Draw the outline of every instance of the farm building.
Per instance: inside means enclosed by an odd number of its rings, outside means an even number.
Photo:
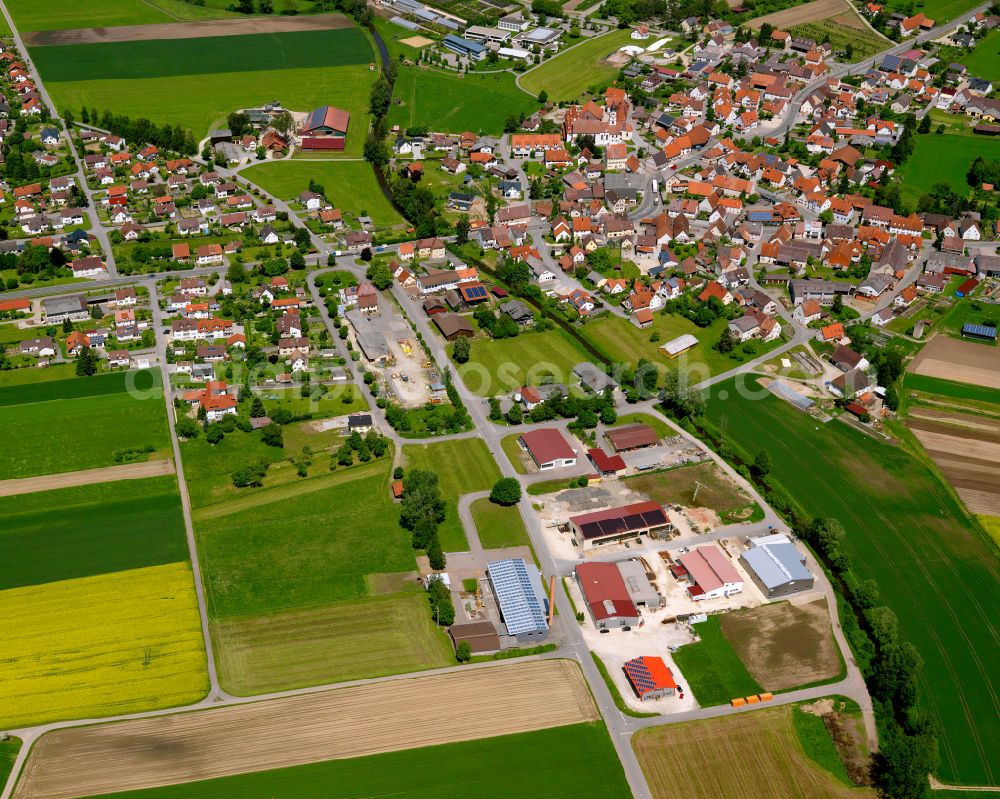
[[[699,546],[679,559],[681,570],[674,574],[678,576],[687,576],[689,583],[687,590],[690,598],[696,601],[725,597],[742,592],[743,586],[743,579],[719,548],[714,546]]]
[[[587,451],[588,458],[599,476],[617,476],[625,472],[627,467],[623,459],[618,455],[609,456],[602,449],[596,448],[592,448]]]
[[[764,595],[770,598],[784,596],[798,591],[811,589],[814,584],[814,577],[805,566],[805,559],[785,534],[774,534],[753,540],[751,548],[742,554],[740,560],[750,576]]]
[[[448,631],[456,649],[462,641],[468,643],[473,655],[491,654],[501,650],[500,638],[493,623],[489,621],[476,621],[472,622],[454,624]]]
[[[698,344],[698,339],[694,336],[690,334],[684,334],[659,346],[660,351],[671,358],[675,358],[692,347]]]
[[[312,111],[303,124],[301,130],[302,136],[322,136],[345,137],[347,133],[350,119],[350,115],[347,111],[330,106],[322,106]]]
[[[606,432],[606,437],[617,452],[630,451],[655,445],[660,441],[656,432],[652,427],[644,424],[634,424],[615,429],[611,429]]]
[[[659,608],[665,605],[666,600],[656,589],[640,560],[630,559],[631,560],[620,561],[615,564],[624,582],[629,595],[636,607]]]
[[[549,601],[543,587],[538,569],[522,559],[514,558],[490,562],[487,567],[489,582],[508,635],[514,637],[521,643],[542,640],[547,636]]]
[[[60,323],[67,319],[74,321],[82,321],[89,318],[89,312],[86,300],[80,295],[42,299],[41,303],[44,319],[51,324]]]
[[[970,278],[962,283],[955,291],[955,297],[966,297],[972,294],[979,284],[979,281],[974,278]]]
[[[580,564],[576,568],[576,577],[596,629],[604,629],[629,627],[639,624],[639,612],[629,593],[624,580],[616,564],[612,563],[592,562]]]
[[[520,436],[519,443],[529,454],[540,470],[572,466],[577,463],[577,454],[558,429],[552,428],[529,431]]]
[[[434,323],[446,340],[453,341],[460,337],[471,338],[475,332],[471,323],[466,317],[453,313],[440,313],[433,316]]]
[[[962,329],[962,336],[966,338],[970,338],[982,341],[995,342],[997,339],[997,328],[981,324],[965,323]]]
[[[664,510],[657,502],[645,501],[632,504],[570,517],[569,524],[576,540],[584,549],[673,528]]]
[[[678,687],[671,671],[660,657],[642,656],[628,661],[623,665],[623,669],[637,697],[642,701],[652,700],[672,695],[676,692]]]

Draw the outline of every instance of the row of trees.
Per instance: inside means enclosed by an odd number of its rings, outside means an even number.
[[[411,532],[411,542],[414,549],[425,550],[432,570],[440,570],[446,567],[446,557],[440,545],[438,534],[439,525],[444,521],[446,514],[445,504],[440,493],[437,474],[426,470],[413,470],[405,474],[403,481],[404,489],[400,519],[401,526]]]
[[[197,153],[197,146],[192,132],[171,124],[159,125],[145,118],[134,119],[122,114],[113,114],[109,111],[99,112],[97,108],[88,109],[85,105],[81,111],[80,120],[84,123],[90,124],[120,136],[133,145],[152,144],[159,148],[186,155],[193,155]],[[74,118],[70,112],[66,112],[65,116],[68,127],[72,125]]]

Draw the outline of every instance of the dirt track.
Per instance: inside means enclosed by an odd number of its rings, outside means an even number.
[[[341,14],[323,14],[288,17],[263,17],[240,19],[227,19],[126,26],[41,31],[25,34],[24,39],[28,46],[100,43],[195,38],[221,36],[291,32],[345,28],[353,24]]]
[[[1000,349],[984,344],[954,339],[946,336],[938,335],[924,347],[909,369],[917,374],[992,388],[1000,388]]]
[[[385,682],[203,711],[57,731],[43,736],[35,746],[14,796],[18,799],[66,799],[212,778],[233,774],[547,728],[599,718],[578,665],[568,660],[546,660]]]
[[[751,29],[759,29],[764,22],[769,23],[776,29],[784,30],[799,25],[838,15],[851,10],[844,0],[813,0],[813,2],[769,14],[753,19],[746,23]]]
[[[174,474],[174,463],[169,458],[138,463],[26,478],[13,479],[0,481],[0,497],[32,493],[70,487],[122,480],[139,479]]]

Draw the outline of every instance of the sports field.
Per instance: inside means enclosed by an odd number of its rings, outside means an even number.
[[[503,339],[473,338],[469,362],[458,366],[457,370],[467,386],[480,397],[497,396],[509,393],[520,386],[537,385],[543,382],[570,384],[572,367],[590,358],[563,330],[556,328],[542,332],[526,332],[512,338]]]
[[[992,784],[997,778],[997,764],[1000,760],[1000,709],[997,698],[998,671],[992,665],[1000,661],[1000,637],[993,610],[1000,601],[1000,575],[996,555],[974,531],[968,515],[938,477],[900,447],[881,444],[839,423],[822,424],[770,395],[756,401],[739,397],[732,379],[715,387],[728,391],[729,400],[710,399],[707,414],[715,425],[726,417],[726,444],[749,461],[763,447],[772,459],[771,479],[813,516],[837,518],[847,530],[847,549],[859,579],[876,578],[884,601],[896,612],[902,632],[916,646],[924,662],[920,688],[921,701],[940,726],[941,767],[938,776],[947,783]]]
[[[163,788],[113,794],[118,799],[316,799],[365,799],[374,795],[386,799],[436,799],[447,796],[469,795],[489,799],[499,799],[513,795],[529,799],[563,796],[585,796],[597,799],[626,799],[630,794],[604,724],[588,723],[538,731],[342,760],[337,760]]]
[[[969,167],[978,155],[989,161],[1000,160],[1000,139],[980,136],[965,136],[947,133],[939,135],[933,134],[917,135],[913,154],[896,173],[900,179],[903,199],[913,205],[937,183],[944,182],[964,198],[970,191],[966,178]]]
[[[518,89],[510,72],[480,75],[472,73],[466,75],[400,66],[394,88],[394,100],[388,115],[388,124],[402,127],[425,126],[437,131],[458,133],[468,130],[480,133],[499,135],[503,130],[505,121],[510,115],[529,114],[539,108],[536,100]],[[403,104],[397,105],[395,100],[401,100]]]
[[[377,227],[384,227],[405,224],[405,220],[383,194],[376,180],[372,166],[366,162],[339,162],[307,160],[293,160],[255,165],[240,173],[246,178],[280,199],[290,200],[309,187],[310,178],[323,187],[328,200],[347,217],[370,216]]]
[[[591,87],[598,87],[611,81],[618,73],[622,65],[608,64],[605,59],[621,47],[631,43],[630,30],[616,30],[608,34],[585,40],[559,54],[523,75],[520,80],[520,87],[536,97],[544,88],[552,101],[575,100]]]
[[[5,610],[0,618],[0,637],[4,642],[4,655],[0,667],[0,728],[16,728],[46,721],[95,717],[187,704],[202,698],[208,690],[205,656],[191,570],[187,563],[174,563],[0,591],[0,602]]]
[[[234,110],[277,99],[294,111],[307,111],[327,103],[351,112],[351,122],[344,157],[360,157],[368,125],[367,105],[370,88],[378,73],[367,70],[375,56],[365,35],[356,27],[327,30],[197,38],[33,47],[32,54],[57,107],[77,111],[82,105],[191,129],[197,140]]]
[[[672,799],[683,796],[692,799],[843,799],[875,799],[874,791],[849,787],[827,768],[838,768],[837,753],[828,734],[825,741],[803,740],[793,721],[794,705],[759,710],[730,717],[668,725],[639,731],[633,738],[633,747],[645,774],[654,799]]]
[[[446,501],[446,517],[439,529],[439,537],[442,548],[447,552],[467,551],[468,545],[457,511],[457,498],[463,494],[492,489],[493,484],[501,477],[499,469],[482,440],[470,438],[429,444],[406,445],[402,452],[407,469],[422,469],[437,473],[442,496]]]
[[[3,409],[5,434],[18,445],[0,448],[0,480],[114,465],[115,451],[153,447],[152,457],[164,457],[168,449],[168,434],[165,410],[157,372],[149,372],[154,386],[135,397],[125,391],[123,379],[116,375],[60,381],[0,389],[0,405]]]
[[[400,750],[600,721],[579,667],[570,660],[549,660],[494,666],[351,687],[206,710],[58,731],[39,740],[16,792],[17,799],[55,799],[177,784],[318,763],[335,757],[350,765],[349,759]],[[487,767],[497,780],[519,773],[518,747],[513,746],[509,763],[471,761],[478,772]],[[446,773],[462,765],[458,762],[423,764],[436,787],[447,780]],[[603,758],[592,778],[621,772],[614,756]],[[273,798],[276,785],[267,782],[261,790],[237,791],[231,795]],[[396,776],[380,775],[407,785],[423,772],[416,767]],[[300,796],[294,770],[283,796]],[[324,781],[321,796],[337,795],[336,782]],[[367,797],[386,795],[370,782]],[[557,771],[559,758],[547,750],[545,756]],[[192,796],[187,785],[167,795]],[[536,780],[545,778],[533,768],[524,777]],[[219,795],[211,786],[196,795]],[[349,783],[353,795],[365,781]]]
[[[3,523],[0,527],[0,549],[10,567],[0,570],[0,590],[167,564],[186,560],[188,556],[176,479],[172,476],[115,482],[5,497]]]

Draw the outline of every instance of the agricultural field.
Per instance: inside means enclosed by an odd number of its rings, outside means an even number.
[[[523,74],[519,81],[521,87],[535,97],[543,90],[547,91],[550,100],[558,102],[576,99],[593,87],[601,87],[612,80],[622,67],[606,62],[607,57],[631,42],[629,30],[617,30],[608,34],[583,40]]]
[[[994,626],[982,624],[1000,599],[1000,571],[993,548],[975,529],[973,521],[936,474],[902,448],[883,444],[841,424],[818,425],[812,417],[771,396],[756,401],[740,397],[731,380],[717,386],[729,392],[725,402],[715,394],[708,404],[707,417],[715,425],[726,416],[728,446],[748,461],[763,447],[769,453],[773,465],[769,479],[797,501],[807,515],[839,519],[847,532],[846,547],[859,580],[875,578],[885,603],[897,613],[902,634],[916,646],[924,662],[920,684],[920,701],[939,725],[941,761],[938,777],[947,783],[990,784],[995,778],[996,742],[1000,736],[1000,713],[987,699],[997,693],[997,671],[990,666],[1000,658],[1000,637]],[[939,690],[942,684],[950,686],[946,695]]]
[[[117,26],[122,25],[137,25],[172,22],[173,18],[152,4],[137,0],[104,0],[100,3],[81,3],[74,0],[54,0],[41,4],[33,0],[9,0],[6,5],[18,28],[22,33],[42,30]]]
[[[0,533],[0,545],[6,562],[17,567],[0,570],[0,590],[81,578],[184,561],[188,556],[176,479],[171,476],[114,482],[4,497],[4,523]]]
[[[446,552],[467,551],[468,545],[457,511],[457,500],[463,494],[489,490],[501,476],[499,469],[482,440],[470,438],[427,444],[406,445],[403,450],[403,456],[407,469],[419,469],[433,471],[438,475],[441,494],[446,502],[446,517],[439,529],[440,544]]]
[[[603,351],[617,364],[627,364],[634,367],[641,357],[659,365],[662,370],[682,370],[688,374],[693,384],[711,376],[735,368],[740,362],[713,349],[727,325],[727,321],[720,319],[707,328],[700,328],[680,315],[656,313],[652,327],[641,330],[625,319],[614,315],[608,315],[586,323],[582,329],[582,334]],[[670,359],[658,350],[661,345],[685,333],[693,334],[700,342],[676,358]],[[766,343],[756,342],[754,358],[780,345],[780,341]],[[649,341],[654,332],[660,335],[658,341]]]
[[[804,735],[794,716],[800,710],[794,705],[759,710],[730,717],[663,726],[640,731],[633,739],[633,746],[655,799],[670,799],[681,796],[697,799],[757,799],[761,797],[784,797],[788,799],[875,799],[874,791],[847,787],[843,766],[830,736]]]
[[[570,384],[572,367],[590,358],[568,334],[557,328],[541,332],[526,332],[512,338],[501,339],[475,338],[472,343],[469,361],[456,368],[468,388],[480,397],[506,395],[521,386],[536,385],[546,382]]]
[[[918,356],[910,363],[909,370],[912,374],[954,382],[970,384],[992,390],[1000,390],[1000,363],[996,348],[983,343],[958,340],[950,337],[936,336],[933,340],[923,347]]]
[[[293,160],[255,165],[240,173],[246,178],[280,199],[289,200],[308,189],[310,178],[322,186],[329,201],[342,212],[346,218],[369,215],[377,227],[390,227],[406,223],[381,191],[370,163],[360,161],[342,162],[305,160],[299,161]]]
[[[277,99],[294,111],[308,111],[324,103],[348,110],[353,117],[343,157],[360,157],[367,129],[368,93],[377,73],[367,68],[375,57],[365,33],[355,27],[326,30],[179,39],[33,47],[31,52],[57,108],[77,111],[82,105],[191,129],[197,140],[234,110]],[[213,52],[211,60],[204,57],[206,52]]]
[[[208,690],[205,655],[191,569],[188,563],[173,563],[0,591],[4,612],[0,622],[0,637],[4,642],[4,660],[0,668],[0,728],[16,728],[48,721],[105,716],[187,704],[201,699]]]
[[[126,393],[124,378],[114,375],[14,386],[0,389],[0,406],[4,407],[5,432],[19,446],[4,448],[0,455],[0,479],[18,478],[114,465],[116,452],[152,447],[149,457],[166,457],[169,451],[167,423],[158,372],[150,371],[152,385],[135,398]]]
[[[904,383],[908,393],[914,393],[921,398],[927,396],[929,400],[939,405],[942,401],[955,404],[959,407],[971,407],[1000,405],[1000,389],[997,389],[917,374],[910,372],[905,376]]]
[[[596,722],[594,734],[606,753],[610,743],[577,664],[565,659],[503,665],[345,688],[201,711],[56,731],[39,739],[15,794],[18,799],[56,799],[199,782],[198,794],[177,786],[163,796],[273,796],[301,797],[300,787],[317,781],[291,769],[337,758],[351,796],[399,795],[360,778],[399,780],[408,787],[413,779],[428,779],[438,797],[443,774],[462,767],[461,762],[414,760],[414,767],[397,774],[391,770],[351,770],[352,758],[491,737]],[[492,779],[503,780],[504,796],[519,773],[533,786],[546,777],[532,764],[531,770],[519,771],[521,747],[512,741],[509,768],[498,769],[495,760],[470,759],[473,774],[487,766]],[[603,776],[613,790],[603,796],[626,797],[618,759],[604,755],[590,775],[598,786]],[[586,736],[571,736],[539,753],[557,772],[560,767],[554,752],[573,759],[573,740],[581,753],[593,753]],[[340,783],[326,779],[308,795],[330,797]],[[199,781],[222,777],[239,780],[223,795],[212,784]],[[265,783],[256,790],[250,778],[244,774],[253,771]],[[275,782],[273,769],[283,769],[286,778]]]
[[[373,25],[382,38],[393,61],[398,61],[400,56],[414,62],[423,48],[404,43],[404,40],[411,40],[417,37],[426,37],[421,33],[410,30],[397,25],[382,17],[373,16]]]
[[[21,747],[22,743],[21,740],[15,737],[9,737],[4,741],[0,741],[0,785],[5,785]]]
[[[941,135],[933,134],[917,135],[913,154],[896,173],[900,181],[903,199],[912,206],[937,183],[944,182],[963,197],[970,191],[966,178],[969,167],[978,155],[987,160],[1000,160],[1000,140],[979,136],[958,135],[946,133]]]
[[[702,707],[726,704],[733,698],[757,694],[763,689],[753,677],[723,634],[720,623],[720,616],[714,614],[706,621],[693,626],[701,641],[682,646],[673,653],[673,658],[698,703]]]
[[[1000,456],[1000,418],[991,418],[982,413],[969,413],[926,407],[909,407],[907,426],[931,457],[943,475],[954,488],[971,513],[992,516],[1000,515],[1000,477],[995,466]]]
[[[630,795],[606,730],[601,723],[590,723],[517,734],[319,763],[169,787],[114,794],[117,799],[208,799],[231,799],[264,796],[276,799],[361,799],[372,795],[421,799],[470,794],[486,798],[507,796],[513,791],[527,799],[561,795],[563,791],[600,799],[616,799]],[[501,760],[508,765],[501,770],[495,766]]]
[[[793,35],[812,39],[822,43],[828,36],[835,53],[844,52],[849,45],[852,49],[851,58],[846,58],[838,54],[837,60],[849,63],[853,63],[864,60],[892,46],[892,42],[866,26],[852,11],[840,15],[793,27],[788,31]]]
[[[416,67],[399,67],[392,101],[387,120],[390,126],[399,125],[403,128],[425,126],[437,131],[458,133],[469,130],[484,134],[501,134],[507,117],[533,113],[538,107],[535,98],[524,93],[515,84],[513,75],[506,72],[494,74],[460,74]]]
[[[625,485],[663,505],[677,504],[682,506],[704,508],[712,511],[728,523],[750,520],[760,509],[745,493],[712,462],[705,462],[676,468],[663,472],[649,473],[626,478]],[[696,485],[698,494],[694,496]]]
[[[507,507],[493,503],[487,498],[474,500],[470,508],[482,546],[487,549],[522,546],[530,546],[528,534],[518,508],[514,506]]]
[[[193,514],[222,684],[232,693],[245,695],[441,666],[451,663],[453,655],[444,634],[432,622],[425,596],[413,578],[416,564],[408,533],[399,526],[398,506],[392,502],[388,490],[391,457],[329,471],[329,457],[318,448],[338,444],[334,432],[301,436],[317,450],[309,477],[299,479],[286,459],[271,466],[264,488],[233,490],[228,474],[256,457],[285,459],[293,452],[267,447],[254,435],[231,434],[213,448],[201,440],[185,442],[182,449],[193,506]],[[359,524],[357,509],[363,506],[368,512]],[[286,450],[295,433],[287,426]]]
[[[838,16],[851,10],[846,0],[813,0],[809,2],[757,17],[748,21],[745,25],[754,30],[759,30],[764,23],[769,23],[776,29],[787,30],[791,28]]]
[[[914,13],[918,11],[922,11],[939,25],[947,21],[951,20],[976,7],[976,0],[926,0],[920,3],[912,4],[902,0],[890,0],[886,5],[887,11],[901,11],[907,13]]]
[[[754,679],[767,691],[777,692],[837,679],[843,672],[844,666],[832,633],[828,606],[824,598],[806,604],[794,605],[787,602],[772,603],[749,609],[736,610],[719,616],[722,633]]]

